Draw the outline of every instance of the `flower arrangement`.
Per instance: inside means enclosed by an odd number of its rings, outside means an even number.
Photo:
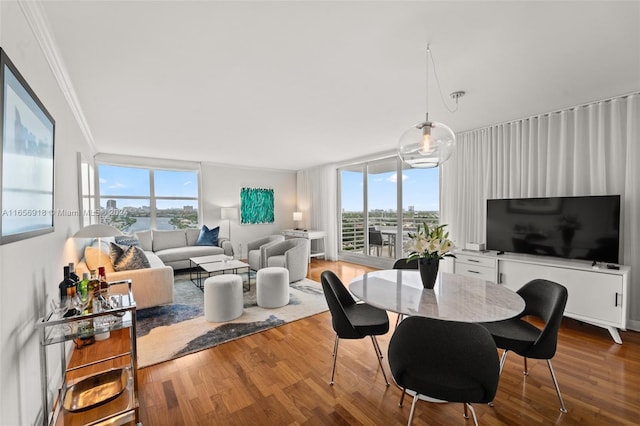
[[[428,224],[424,223],[422,227],[419,226],[416,233],[409,233],[409,240],[405,245],[405,250],[409,252],[408,261],[419,258],[430,260],[439,260],[445,257],[456,257],[452,252],[455,247],[452,241],[448,239],[449,232],[445,232],[446,225],[441,225],[430,228]]]

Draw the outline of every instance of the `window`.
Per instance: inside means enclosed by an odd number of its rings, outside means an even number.
[[[392,260],[406,256],[403,247],[409,232],[413,232],[423,223],[435,224],[439,222],[439,172],[438,168],[424,169],[415,169],[409,168],[394,156],[384,159],[360,163],[343,167],[338,170],[339,176],[340,224],[339,228],[340,254],[343,258],[350,260],[367,259],[383,259]]]
[[[163,170],[149,168],[118,166],[101,163],[98,167],[101,222],[112,225],[127,233],[150,229],[168,230],[198,227],[199,222],[198,171],[190,171]]]

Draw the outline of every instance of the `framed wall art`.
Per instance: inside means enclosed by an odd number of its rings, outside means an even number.
[[[241,224],[266,224],[275,222],[274,213],[274,190],[262,188],[241,188],[240,200]]]
[[[2,130],[0,144],[0,158],[2,169],[0,180],[1,193],[0,206],[2,217],[0,228],[0,245],[48,233],[54,231],[54,145],[55,121],[8,57],[3,49],[0,49],[0,126]]]

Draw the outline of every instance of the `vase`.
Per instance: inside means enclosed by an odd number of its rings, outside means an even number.
[[[429,289],[433,289],[435,285],[439,267],[439,259],[427,259],[421,258],[418,263],[419,270],[421,278],[424,288]]]

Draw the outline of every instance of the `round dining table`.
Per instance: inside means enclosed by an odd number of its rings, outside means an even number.
[[[478,278],[443,272],[439,272],[433,289],[424,288],[418,270],[392,269],[366,273],[353,279],[349,284],[349,290],[359,299],[373,306],[389,311],[411,316],[420,316],[460,322],[493,322],[512,318],[524,311],[525,303],[521,296],[504,286]]]

